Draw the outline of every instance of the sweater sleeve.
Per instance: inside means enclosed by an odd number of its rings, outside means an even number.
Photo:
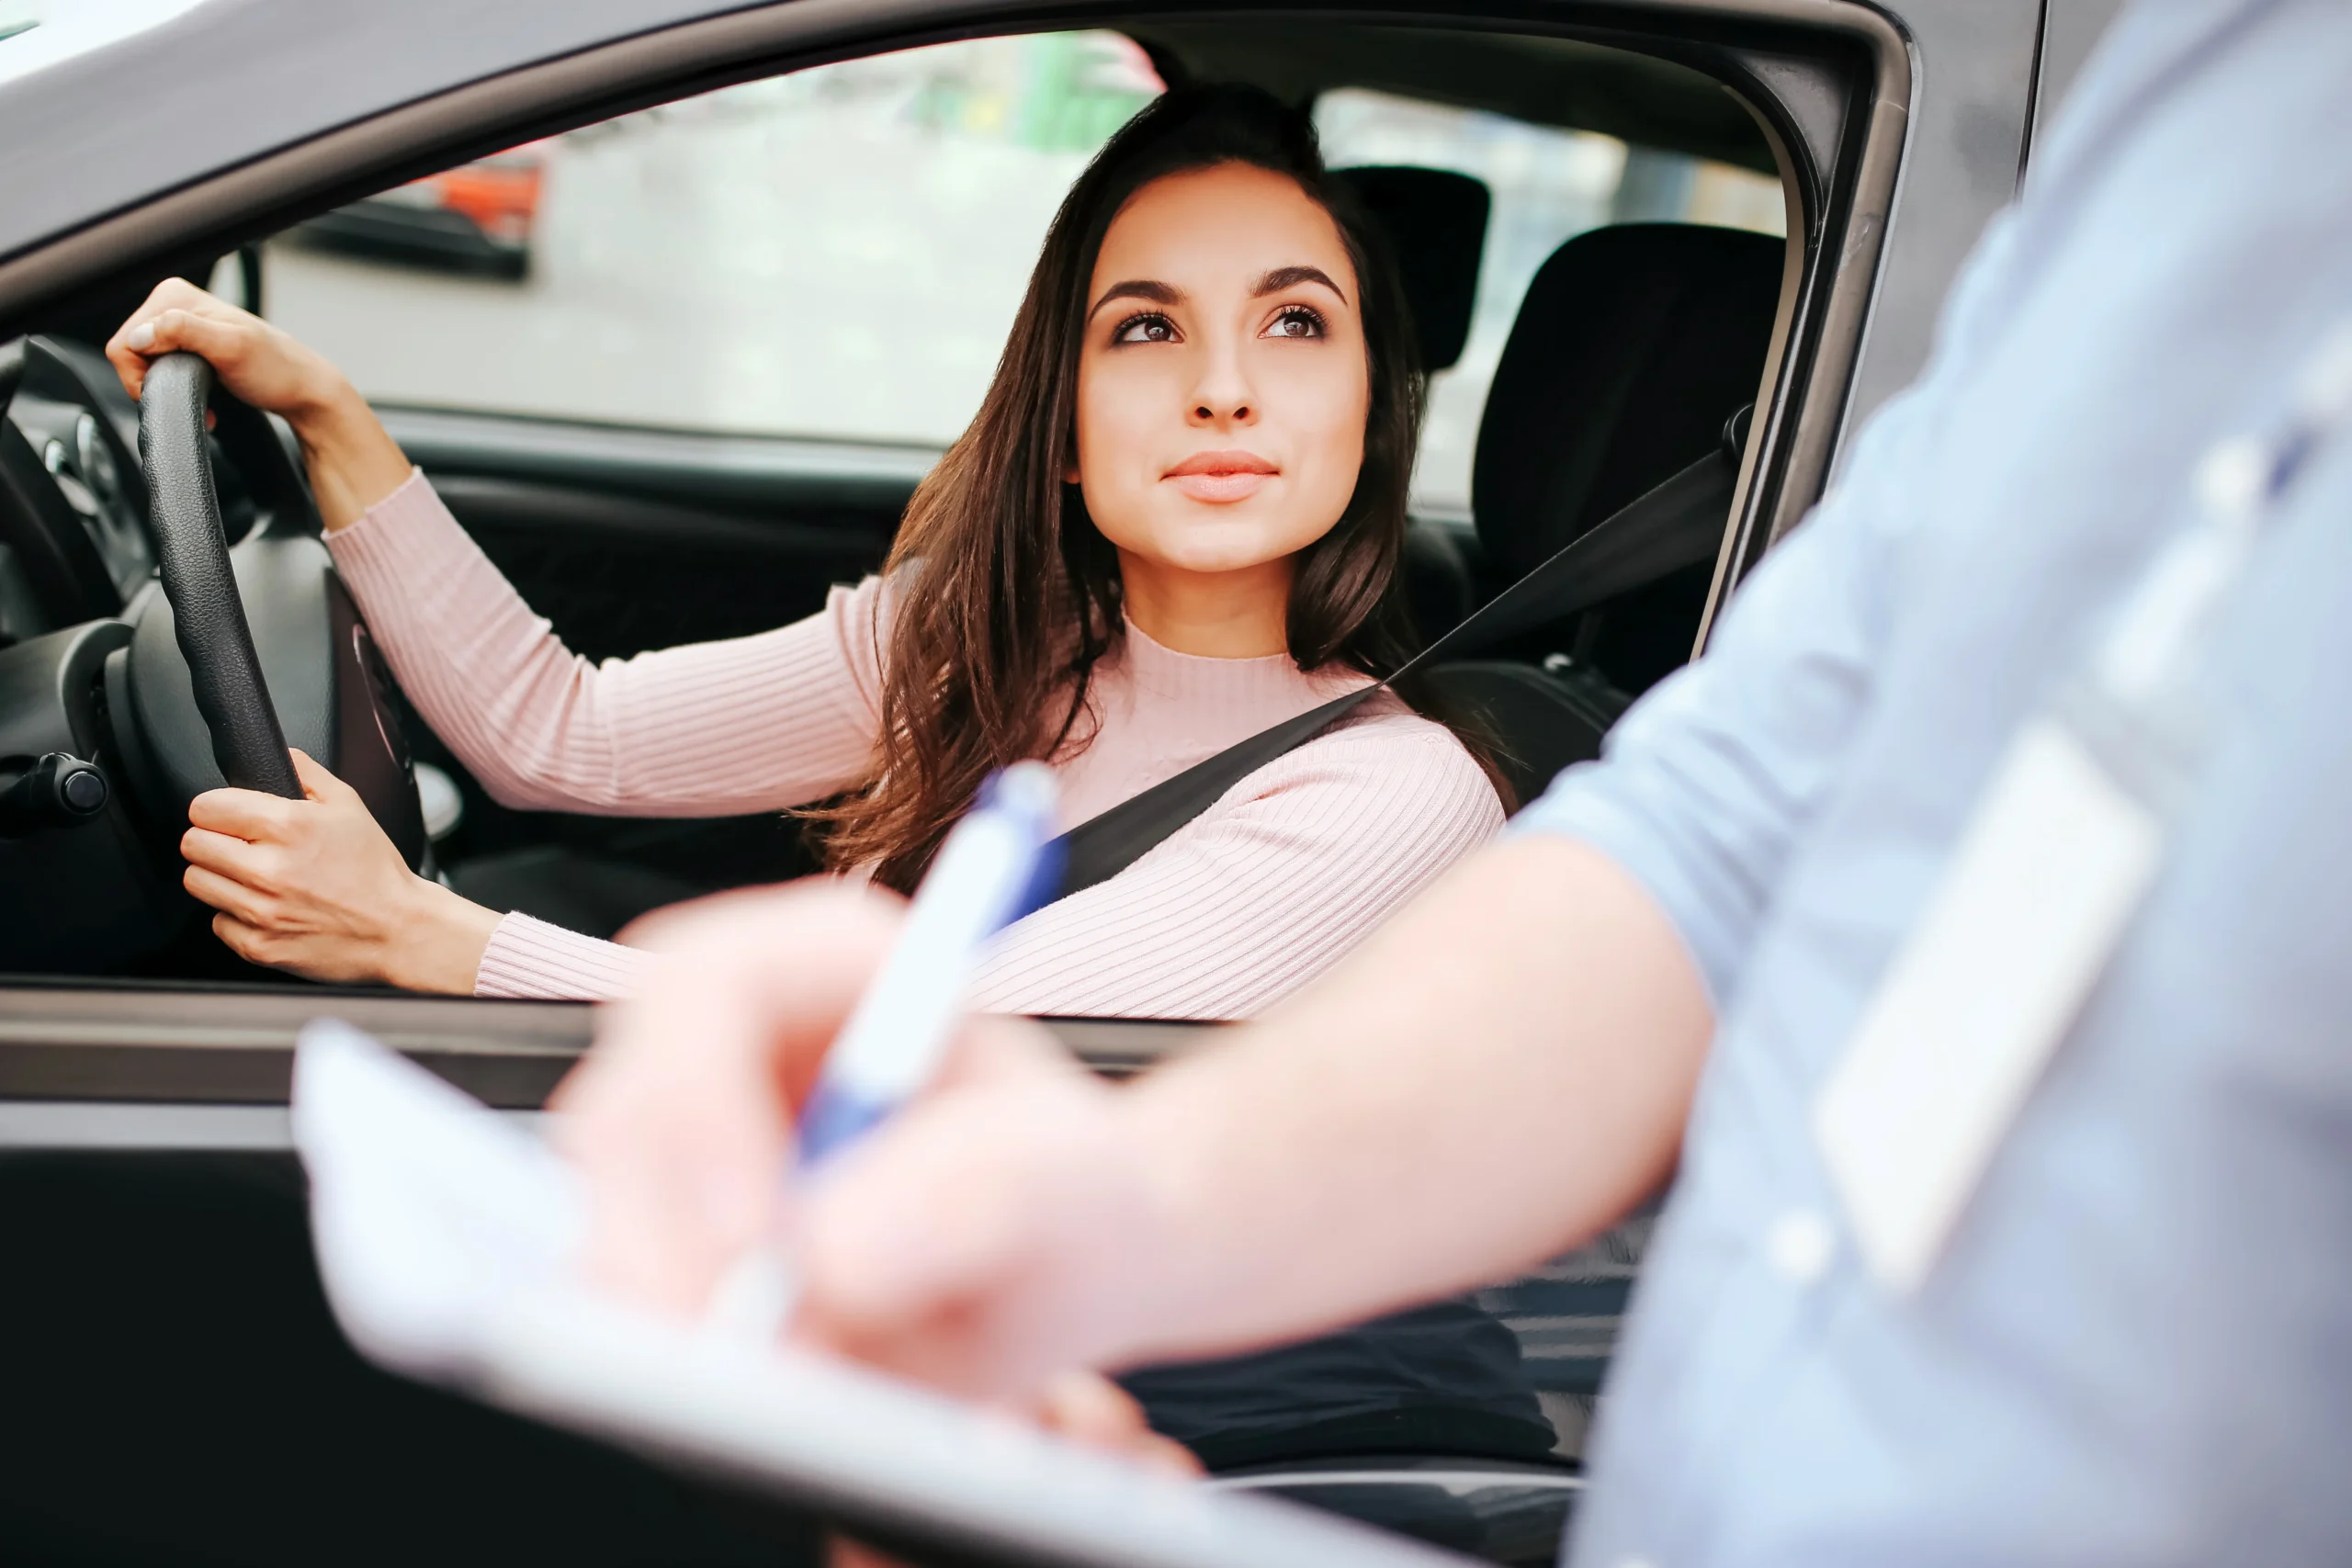
[[[878,725],[880,583],[870,578],[854,590],[834,589],[822,613],[773,632],[594,662],[570,652],[542,616],[536,615],[451,515],[420,471],[356,523],[327,536],[328,547],[408,697],[492,797],[510,807],[648,816],[707,816],[783,808],[829,795],[854,782],[869,762]]]
[[[1208,1020],[1243,1019],[1263,1010],[1331,965],[1405,901],[1501,828],[1504,813],[1489,780],[1451,734],[1423,718],[1397,713],[1362,721],[1314,741],[1245,779],[1204,816],[1114,878],[1051,905],[1005,931],[975,982],[975,1008],[1041,1014]]]
[[[495,929],[478,968],[474,995],[486,998],[603,1001],[627,996],[635,989],[643,965],[652,957],[648,953],[554,926],[516,911],[506,914]]]

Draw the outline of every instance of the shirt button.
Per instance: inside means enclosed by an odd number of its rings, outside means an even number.
[[[1821,1279],[1837,1253],[1837,1238],[1828,1222],[1818,1213],[1805,1208],[1786,1212],[1772,1222],[1766,1238],[1767,1254],[1773,1269],[1792,1284],[1809,1285]]]

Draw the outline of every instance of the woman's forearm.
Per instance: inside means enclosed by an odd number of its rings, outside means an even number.
[[[289,421],[302,447],[313,491],[326,529],[331,532],[348,526],[405,482],[412,469],[409,460],[365,400],[337,374],[314,398],[288,414]]]

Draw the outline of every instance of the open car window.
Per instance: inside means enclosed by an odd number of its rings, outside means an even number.
[[[978,406],[1053,212],[1088,158],[1160,87],[1142,50],[1114,33],[1062,33],[970,40],[821,66],[634,113],[436,175],[300,226],[267,247],[268,314],[343,367],[362,392],[381,402],[710,431],[944,446]]]
[[[975,39],[822,66],[638,112],[447,171],[298,226],[266,247],[268,314],[333,359],[378,403],[807,439],[945,446],[976,411],[1052,214],[1085,161],[1161,85],[1144,51],[1116,32],[1077,32]],[[1473,453],[1488,384],[1533,273],[1565,239],[1610,223],[1678,220],[1784,234],[1784,197],[1771,176],[1690,154],[1368,89],[1343,87],[1318,96],[1314,115],[1332,167],[1396,164],[1457,171],[1484,182],[1493,199],[1470,333],[1459,362],[1433,376],[1413,501],[1421,515],[1467,517]]]
[[[1362,88],[1340,88],[1318,97],[1314,115],[1327,158],[1334,167],[1390,164],[1455,171],[1484,182],[1492,203],[1468,336],[1457,363],[1432,375],[1417,468],[1413,505],[1419,515],[1467,517],[1471,510],[1471,467],[1489,384],[1533,275],[1566,240],[1611,223],[1668,221],[1737,228],[1785,237],[1785,199],[1780,181],[1754,171],[1679,152],[1634,145],[1599,132],[1535,125],[1490,111],[1463,108]]]

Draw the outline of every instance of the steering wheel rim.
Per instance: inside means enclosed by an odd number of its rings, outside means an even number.
[[[157,357],[149,367],[141,399],[140,448],[148,490],[151,535],[165,597],[173,609],[175,639],[188,669],[194,699],[209,733],[215,761],[229,784],[299,800],[304,797],[264,675],[232,566],[209,456],[205,417],[215,378],[209,364],[193,353],[176,352]]]

